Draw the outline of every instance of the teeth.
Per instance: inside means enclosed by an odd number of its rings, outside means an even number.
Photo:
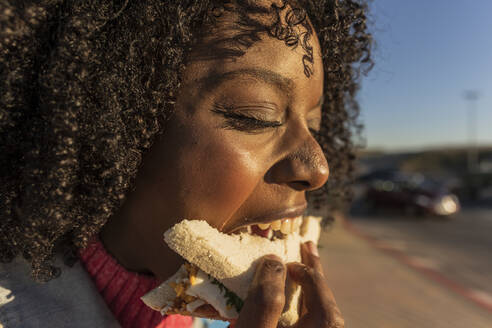
[[[277,220],[273,222],[272,221],[271,226],[272,230],[277,231],[281,229],[281,220]]]
[[[258,227],[262,230],[267,230],[270,226],[270,224],[269,223],[261,224],[262,223],[258,224]]]
[[[284,234],[288,234],[291,233],[292,229],[292,220],[288,219],[283,219],[285,220],[282,220],[280,231]]]
[[[295,218],[286,218],[281,220],[277,220],[270,223],[259,223],[258,226],[261,230],[267,230],[271,228],[272,231],[280,231],[284,234],[289,234],[295,231],[299,231],[299,228],[302,223],[302,216],[299,216]]]
[[[302,217],[299,217],[295,218],[292,222],[292,231],[299,231],[300,226],[302,222]]]

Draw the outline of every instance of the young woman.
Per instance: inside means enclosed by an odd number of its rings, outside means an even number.
[[[358,64],[369,62],[370,37],[366,32],[364,6],[353,0],[230,0],[173,0],[1,1],[0,6],[0,103],[0,255],[0,322],[5,327],[189,327],[192,319],[179,316],[164,317],[145,307],[138,298],[175,272],[182,260],[162,242],[163,232],[183,218],[205,220],[225,234],[244,226],[298,216],[306,210],[308,198],[321,203],[327,194],[338,194],[351,168],[350,132],[359,111],[354,101]],[[286,265],[273,256],[264,258],[235,327],[275,328],[284,303],[283,288],[287,273],[304,287],[306,308],[298,327],[343,327],[343,321],[324,278],[316,251],[311,244],[302,246],[304,263]]]

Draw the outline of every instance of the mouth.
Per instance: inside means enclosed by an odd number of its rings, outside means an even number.
[[[257,235],[271,240],[276,239],[284,239],[289,235],[294,233],[298,233],[303,220],[303,216],[299,216],[294,218],[287,218],[274,221],[270,223],[262,223],[255,225],[247,226],[246,228],[247,232],[253,235]]]
[[[259,216],[251,220],[245,220],[254,222],[253,224],[243,225],[233,230],[228,234],[246,233],[259,236],[270,240],[279,239],[283,239],[292,234],[299,233],[303,220],[303,215],[306,209],[305,205],[265,215]]]

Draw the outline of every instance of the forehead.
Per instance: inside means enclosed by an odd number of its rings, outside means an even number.
[[[248,16],[248,22],[251,26],[245,25],[246,16],[250,14],[244,12],[245,8],[233,9],[222,11],[221,15],[214,25],[206,27],[205,36],[199,46],[194,49],[193,54],[185,72],[184,81],[193,83],[205,79],[209,76],[220,76],[237,77],[237,74],[228,74],[234,72],[269,71],[276,77],[289,82],[297,90],[304,88],[311,88],[313,92],[321,94],[323,86],[323,68],[319,43],[316,34],[307,17],[293,9],[287,4],[280,8],[271,2],[274,6],[270,8],[268,13],[257,14],[253,12],[252,17]]]

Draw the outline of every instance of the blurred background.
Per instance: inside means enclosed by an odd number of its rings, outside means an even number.
[[[321,238],[321,251],[328,279],[349,328],[414,327],[492,327],[492,18],[492,0],[461,1],[455,0],[373,0],[370,4],[370,25],[375,41],[373,56],[375,67],[363,80],[359,99],[361,107],[361,122],[365,125],[359,153],[353,205],[344,213],[336,214],[336,223]]]

